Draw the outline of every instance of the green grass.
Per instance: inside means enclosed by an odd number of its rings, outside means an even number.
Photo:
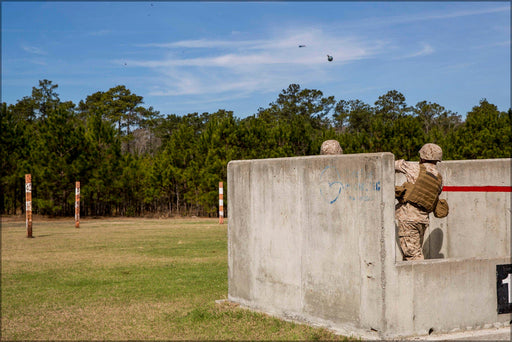
[[[48,220],[34,219],[32,240],[27,238],[23,219],[2,218],[1,333],[1,340],[347,340],[324,329],[283,321],[267,315],[246,310],[228,302],[216,305],[215,300],[227,298],[227,224],[219,225],[217,219],[82,219],[79,229],[74,228],[73,219]]]

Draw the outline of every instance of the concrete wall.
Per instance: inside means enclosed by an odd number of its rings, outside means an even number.
[[[510,227],[511,217],[511,192],[493,192],[467,191],[455,192],[445,191],[440,198],[446,198],[452,209],[450,215],[443,219],[437,219],[432,215],[431,225],[425,247],[428,258],[494,258],[511,255],[511,231]],[[444,186],[511,186],[511,159],[486,160],[447,161],[440,163],[439,168],[444,180]]]
[[[511,264],[510,256],[500,258],[470,258],[416,261],[412,262],[400,262],[387,269],[386,277],[387,283],[384,300],[385,312],[385,326],[382,332],[382,337],[391,338],[426,335],[430,332],[441,333],[508,326],[511,318],[510,314],[497,315],[496,280],[496,264]]]
[[[404,336],[428,334],[430,329],[435,332],[449,332],[455,330],[478,329],[494,325],[501,326],[510,323],[511,314],[497,314],[496,282],[496,264],[511,264],[511,192],[445,191],[440,197],[447,199],[450,207],[450,213],[446,218],[438,219],[431,215],[430,228],[426,231],[423,249],[427,260],[419,262],[403,262],[399,248],[395,248],[395,263],[386,267],[386,279],[389,285],[385,294],[386,318],[385,337]],[[445,161],[438,165],[446,187],[478,186],[511,186],[511,159],[494,159],[488,160]],[[396,184],[402,184],[406,177],[397,173]]]
[[[228,166],[228,210],[230,214],[228,233],[229,299],[249,307],[282,317],[326,326],[345,334],[370,338],[418,335],[428,333],[429,329],[440,332],[510,320],[510,315],[496,315],[496,303],[495,265],[510,262],[506,257],[510,250],[503,239],[510,238],[510,223],[493,216],[504,216],[503,207],[510,214],[510,198],[490,196],[494,204],[472,206],[478,227],[470,224],[462,228],[457,212],[464,206],[464,197],[454,193],[447,194],[451,212],[448,218],[432,222],[428,252],[430,256],[465,257],[472,254],[457,243],[461,236],[467,236],[468,230],[481,229],[481,223],[494,222],[489,244],[499,243],[497,248],[479,247],[476,252],[481,259],[433,260],[409,263],[402,262],[396,239],[394,216],[394,186],[400,179],[395,180],[393,155],[388,153],[268,159],[230,162]],[[446,185],[465,180],[466,169],[457,162],[444,162],[442,172]],[[450,304],[445,317],[438,312],[444,303]],[[510,179],[510,169],[504,168],[501,179],[506,183],[507,171]],[[488,219],[481,218],[483,207]],[[486,310],[476,309],[485,304]]]

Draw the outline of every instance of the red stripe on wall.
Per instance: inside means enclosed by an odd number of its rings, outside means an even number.
[[[512,186],[444,186],[442,191],[451,192],[512,192]]]

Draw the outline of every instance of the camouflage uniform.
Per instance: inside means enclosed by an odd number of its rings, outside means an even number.
[[[398,224],[398,234],[404,260],[420,260],[424,259],[422,249],[424,234],[429,224],[429,212],[426,211],[410,203],[406,202],[396,204],[395,216]],[[414,184],[418,178],[420,171],[420,164],[416,163],[408,162],[404,160],[397,160],[395,163],[395,172],[405,173],[406,181]],[[439,173],[436,163],[427,162],[423,164],[428,172],[433,174],[438,177]]]

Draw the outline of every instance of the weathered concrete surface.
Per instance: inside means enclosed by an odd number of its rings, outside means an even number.
[[[510,324],[510,314],[498,315],[496,309],[496,265],[510,263],[510,258],[500,258],[498,259],[463,259],[429,260],[412,262],[398,262],[396,266],[396,272],[389,274],[388,279],[392,280],[385,297],[387,311],[385,315],[387,319],[387,327],[383,337],[403,337],[421,335],[427,335],[432,332],[448,333],[452,331],[471,330],[487,328],[496,324],[501,327]]]
[[[383,220],[382,194],[383,160],[391,167],[393,154],[367,154],[363,155],[330,156],[291,158],[231,162],[228,167],[229,229],[229,298],[245,305],[284,317],[329,323],[342,327],[344,322],[351,328],[381,326],[381,256],[380,249]],[[394,175],[388,173],[387,185],[393,185]]]
[[[464,197],[454,193],[446,194],[450,205],[450,217],[433,223],[427,237],[430,257],[436,255],[439,259],[403,263],[396,239],[394,212],[394,185],[401,180],[395,179],[393,154],[388,153],[364,154],[286,158],[229,162],[228,168],[228,208],[230,215],[228,230],[228,298],[245,306],[284,318],[325,326],[345,335],[366,338],[404,338],[446,333],[453,331],[482,329],[494,324],[502,326],[509,324],[510,314],[498,315],[496,309],[496,265],[510,263],[510,220],[496,219],[510,214],[510,198],[483,195],[493,204],[465,206]],[[484,185],[510,185],[510,168],[499,171],[496,176],[482,176],[482,172],[464,172],[473,165],[461,165],[456,162],[445,162],[441,170],[446,185],[471,185],[459,183],[472,174],[482,181],[501,179],[499,184],[492,183]],[[481,229],[482,223],[493,227],[483,236],[478,232],[474,236],[482,241],[469,244],[476,251],[474,256],[457,242],[462,235],[470,240],[474,229]],[[466,220],[458,220],[459,212],[471,211],[473,225]],[[469,177],[467,181],[481,184]],[[488,246],[485,238],[490,235]],[[437,255],[432,252],[437,247]]]
[[[406,340],[417,341],[457,341],[461,340],[482,341],[512,341],[511,327],[506,327],[496,328],[492,327],[483,329],[462,331],[458,330],[450,333],[444,334],[436,334],[434,333],[430,335],[410,338]]]
[[[425,256],[430,259],[447,258],[491,258],[511,255],[511,196],[511,192],[478,192],[470,191],[454,192],[444,191],[440,197],[447,199],[450,206],[450,213],[446,218],[438,219],[431,215],[431,224],[425,235],[424,252]],[[490,159],[486,160],[444,161],[439,164],[439,169],[445,186],[511,186],[511,159]],[[396,185],[402,184],[406,179],[403,175],[397,174]],[[400,252],[396,260],[401,260]]]

